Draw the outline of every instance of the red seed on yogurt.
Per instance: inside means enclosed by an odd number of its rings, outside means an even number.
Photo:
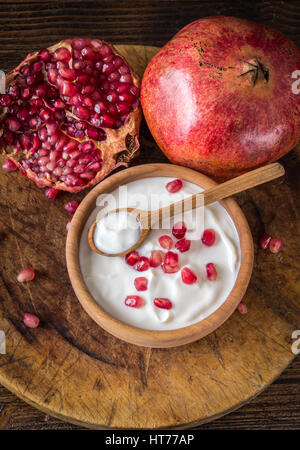
[[[217,278],[217,271],[215,267],[214,263],[210,263],[206,264],[206,275],[208,280],[211,281],[215,281]]]
[[[162,235],[164,236],[160,236],[158,240],[161,247],[165,249],[170,250],[173,246],[174,242],[172,238],[171,237],[167,235]]]
[[[148,286],[148,279],[145,277],[137,277],[136,279],[135,277],[134,284],[137,291],[143,291],[147,290]]]
[[[154,305],[159,308],[164,309],[171,309],[173,305],[172,306],[172,302],[168,299],[166,298],[155,298],[154,301]]]
[[[184,237],[187,230],[187,228],[184,222],[182,221],[178,221],[180,222],[175,223],[172,229],[172,233],[176,239],[181,239]]]
[[[165,257],[165,253],[163,251],[157,250],[153,250],[151,251],[150,262],[150,266],[152,267],[156,267],[160,266],[163,262]]]
[[[191,245],[191,241],[187,239],[183,238],[183,239],[178,240],[175,245],[175,248],[182,253],[187,251],[189,250]]]
[[[131,307],[135,308],[139,308],[143,306],[144,302],[142,298],[139,296],[134,295],[130,295],[125,298],[125,305]]]
[[[166,189],[167,189],[169,193],[175,193],[182,189],[183,184],[181,179],[176,179],[169,182],[166,185]]]
[[[182,280],[185,284],[194,284],[197,280],[197,276],[192,270],[187,267],[184,267],[181,272],[181,276]]]
[[[180,267],[178,263],[178,254],[170,251],[166,253],[165,258],[161,266],[163,271],[166,273],[175,273],[179,271]]]
[[[140,257],[138,261],[134,264],[134,269],[141,272],[141,271],[145,271],[149,269],[150,265],[150,263],[149,258],[143,256],[141,257]]]
[[[212,229],[207,229],[205,230],[204,231],[201,240],[203,244],[207,246],[211,246],[214,245],[216,239],[216,235],[214,230]]]
[[[125,256],[125,261],[128,265],[133,266],[137,263],[140,257],[139,253],[135,250],[130,252]]]

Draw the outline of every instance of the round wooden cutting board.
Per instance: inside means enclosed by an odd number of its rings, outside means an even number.
[[[236,197],[248,220],[256,243],[264,230],[284,241],[283,250],[276,256],[255,246],[255,264],[252,278],[245,297],[249,311],[245,316],[236,312],[218,330],[196,343],[172,349],[152,349],[139,347],[120,341],[98,327],[80,306],[70,285],[65,264],[65,248],[67,215],[63,205],[69,199],[81,200],[87,192],[74,195],[63,193],[53,201],[46,199],[44,192],[18,173],[0,173],[1,196],[0,201],[0,261],[1,265],[0,296],[0,329],[6,333],[6,355],[0,354],[0,383],[27,402],[49,414],[70,422],[93,428],[150,428],[189,427],[212,420],[237,408],[259,393],[281,373],[294,357],[291,348],[293,330],[300,329],[299,249],[296,239],[299,228],[299,147],[282,160],[288,174],[283,178]],[[118,46],[140,76],[148,61],[158,49],[152,47],[134,46]],[[141,154],[134,164],[166,161],[143,123],[141,133]],[[35,280],[26,284],[16,282],[17,271],[29,264],[33,266],[37,273]],[[34,330],[26,328],[22,321],[24,312],[35,312],[41,319],[41,326]]]

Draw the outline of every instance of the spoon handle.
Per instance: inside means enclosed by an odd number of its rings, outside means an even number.
[[[199,193],[163,208],[157,210],[149,211],[151,215],[151,222],[152,224],[165,217],[171,217],[183,211],[188,211],[200,206],[205,206],[256,186],[272,180],[284,175],[285,171],[282,165],[278,163],[273,163],[251,171]]]

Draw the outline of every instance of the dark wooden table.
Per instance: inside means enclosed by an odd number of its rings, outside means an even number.
[[[282,31],[300,45],[300,3],[296,1],[201,1],[157,0],[153,1],[139,0],[124,0],[78,1],[74,0],[56,1],[20,1],[0,3],[1,50],[1,70],[8,71],[18,64],[28,52],[47,46],[64,38],[79,35],[96,36],[115,43],[125,43],[153,45],[160,46],[169,40],[184,25],[198,18],[211,15],[231,15],[250,19],[270,25]],[[198,428],[203,429],[300,429],[300,361],[298,357],[289,368],[285,370],[278,380],[263,393],[241,409],[211,423]],[[75,426],[65,423],[50,417],[27,405],[0,385],[0,429],[18,430],[23,429],[79,429]]]

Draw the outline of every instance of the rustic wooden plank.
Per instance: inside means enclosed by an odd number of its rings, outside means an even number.
[[[195,429],[225,429],[236,430],[241,429],[264,430],[295,429],[299,430],[300,416],[299,402],[300,398],[299,378],[300,376],[300,360],[298,357],[271,386],[249,403],[236,411],[229,414],[208,424],[205,424]],[[47,415],[25,403],[0,385],[0,429],[17,430],[29,430],[84,429],[75,425],[69,424]]]

